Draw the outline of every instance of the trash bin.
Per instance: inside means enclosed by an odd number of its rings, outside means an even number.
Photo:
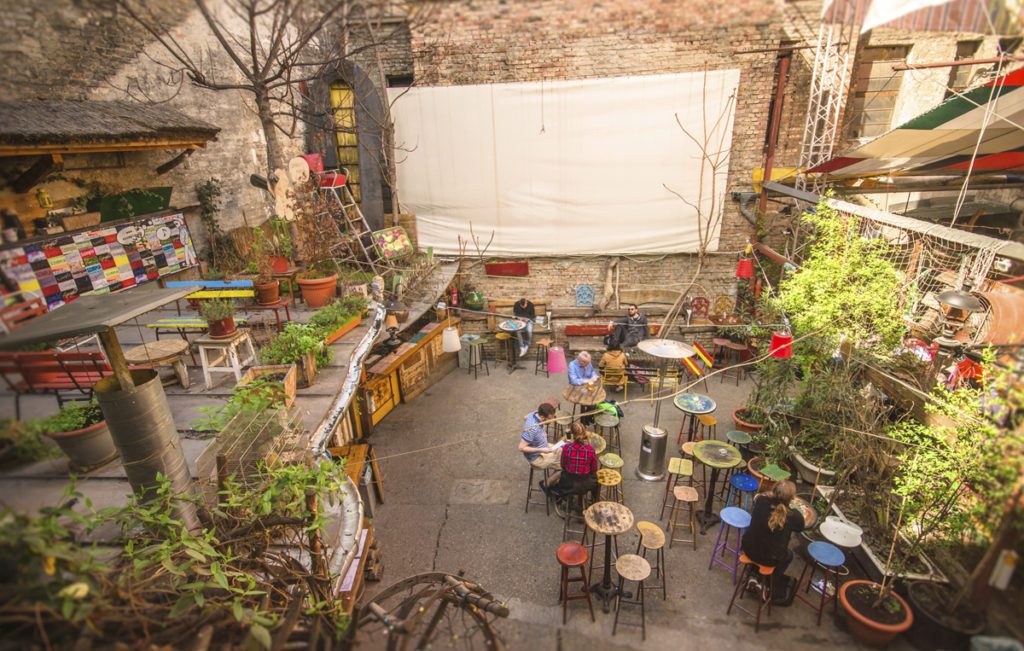
[[[652,424],[645,424],[642,429],[639,461],[636,473],[639,478],[646,481],[660,481],[664,476],[667,436],[665,430]]]

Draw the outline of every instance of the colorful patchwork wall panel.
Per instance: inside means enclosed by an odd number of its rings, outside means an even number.
[[[196,265],[197,258],[184,217],[181,213],[138,219],[70,234],[66,234],[16,247],[0,250],[0,271],[9,285],[30,296],[43,296],[51,309],[87,293],[105,293],[129,288]]]

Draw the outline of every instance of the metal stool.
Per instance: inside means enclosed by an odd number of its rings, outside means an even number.
[[[691,475],[690,485],[696,487],[702,492],[706,490],[707,482],[707,470],[705,465],[701,463],[701,469],[702,475],[701,479],[697,479],[695,473]],[[694,453],[694,447],[698,441],[689,441],[684,443],[680,447],[680,454],[683,459],[695,460]]]
[[[675,457],[669,458],[667,473],[666,484],[662,508],[659,516],[659,520],[664,519],[664,511],[668,504],[673,490],[676,486],[680,477],[686,477],[690,478],[692,486],[693,464],[692,460]]]
[[[609,451],[599,457],[599,461],[602,467],[610,469],[617,470],[622,468],[624,464],[623,459],[618,455]]]
[[[717,420],[712,414],[699,414],[697,417],[698,425],[697,436],[699,436],[701,440],[712,440],[716,439],[717,429]]]
[[[550,377],[547,364],[548,350],[552,342],[550,338],[545,337],[535,340],[536,349],[535,366],[535,375],[544,372],[546,377]]]
[[[619,471],[610,469],[602,468],[597,471],[597,480],[600,487],[600,501],[610,501],[624,503],[623,479]]]
[[[731,506],[733,493],[736,492],[736,506],[743,509],[744,511],[751,512],[752,500],[757,491],[759,482],[756,478],[749,474],[740,472],[733,474],[729,481],[729,487],[725,502],[725,506]]]
[[[749,460],[749,454],[748,445],[752,442],[752,438],[749,433],[736,430],[731,430],[726,432],[726,438],[728,442],[739,449],[744,460]]]
[[[746,590],[746,583],[748,578],[753,578],[752,575],[756,566],[759,576],[759,582],[761,586],[758,596],[758,607],[755,615],[736,603],[737,608],[755,617],[755,633],[759,631],[759,625],[763,606],[767,603],[769,616],[771,614],[772,596],[771,592],[772,577],[775,568],[755,563],[742,553],[739,557],[739,563],[743,564],[743,568],[726,612],[729,614],[738,597],[741,599]]]
[[[540,504],[532,501],[532,490],[541,490],[534,485],[534,471],[537,469],[530,463],[530,471],[528,481],[528,490],[525,508],[525,512],[528,513],[529,504],[539,505]],[[550,499],[541,491],[545,496],[544,504],[546,509],[546,514],[550,516]],[[544,483],[549,479],[550,473],[549,469],[546,468],[542,470]]]
[[[588,563],[589,555],[586,548],[579,544],[570,542],[561,544],[556,552],[556,557],[561,567],[559,601],[563,607],[563,626],[566,622],[568,602],[572,600],[586,600],[589,608],[592,621],[596,621],[590,594],[590,585],[586,573],[583,568]],[[583,588],[582,594],[569,596],[569,583],[582,582]],[[569,568],[579,568],[580,578],[569,578]]]
[[[696,436],[698,436],[698,429],[696,420],[698,416],[688,413],[684,413],[683,417],[677,437],[677,445],[682,444],[684,435],[687,437],[687,441],[696,440],[702,440]],[[692,438],[690,432],[692,431]]]
[[[725,340],[720,349],[723,351],[723,365],[720,377],[720,383],[724,380],[727,375],[731,374],[735,377],[737,387],[740,380],[745,377],[745,369],[741,364],[744,351],[749,351],[749,345]]]
[[[737,579],[739,565],[741,538],[742,530],[750,526],[751,515],[745,511],[735,507],[726,507],[721,510],[720,515],[722,521],[708,567],[708,571],[716,564],[726,568],[732,573],[734,585]],[[727,552],[735,555],[732,564],[728,564],[717,557],[726,555]],[[730,529],[735,531],[735,548],[729,546]]]
[[[482,353],[483,345],[488,341],[484,338],[479,338],[465,343],[469,346],[468,359],[468,366],[467,373],[473,373],[474,379],[478,379],[478,372],[480,367],[484,368],[489,377],[489,367]]]
[[[496,363],[501,362],[511,363],[515,353],[511,348],[511,343],[513,339],[512,335],[504,332],[495,333],[495,356],[494,358]]]
[[[569,534],[580,534],[582,540],[586,533],[587,529],[584,518],[583,512],[588,505],[586,499],[589,493],[581,493],[567,496],[565,499],[565,504],[566,512],[563,524],[563,541],[568,539]],[[579,520],[583,525],[582,530],[575,530],[570,528],[570,524],[573,519]]]
[[[663,594],[663,600],[667,599],[667,581],[665,571],[664,549],[667,537],[657,524],[645,521],[638,521],[635,526],[640,535],[638,542],[636,553],[646,559],[647,550],[655,552],[655,561],[656,565],[652,565],[652,569],[661,582],[660,588]],[[650,588],[656,589],[660,586],[650,586]]]
[[[806,560],[797,585],[796,597],[813,608],[817,609],[817,625],[821,626],[822,614],[827,602],[832,600],[834,612],[837,612],[838,603],[837,595],[839,587],[839,569],[845,562],[845,555],[843,551],[833,544],[822,541],[815,541],[808,544],[807,551],[810,558]],[[804,587],[804,592],[808,593],[814,581],[814,576],[816,571],[821,571],[822,577],[820,590],[821,596],[817,604],[800,594],[800,587]],[[833,578],[834,589],[832,595],[828,595],[829,577]],[[810,573],[804,586],[804,578],[809,568]],[[820,589],[815,585],[815,590]]]
[[[595,429],[598,434],[603,436],[607,442],[607,449],[621,456],[621,444],[620,437],[619,420],[618,416],[605,412],[595,416]]]
[[[669,548],[675,542],[691,542],[696,551],[696,537],[697,533],[696,512],[695,506],[699,500],[699,492],[691,486],[676,486],[673,490],[674,499],[669,519]],[[689,511],[688,522],[691,535],[691,539],[677,539],[674,532],[678,526],[678,518],[679,512],[682,508],[681,504],[687,504]]]
[[[646,639],[645,606],[645,594],[644,581],[650,576],[651,567],[648,561],[644,558],[635,554],[626,554],[616,559],[615,564],[616,571],[619,575],[618,592],[616,603],[616,613],[613,625],[613,636],[616,634],[622,603],[641,605],[641,612],[642,641]],[[626,580],[637,582],[638,586],[636,592],[639,596],[637,600],[623,600],[623,586]]]

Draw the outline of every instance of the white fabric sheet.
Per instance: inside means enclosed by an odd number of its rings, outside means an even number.
[[[483,248],[494,232],[488,255],[525,255],[609,253],[662,253],[696,251],[699,242],[697,212],[663,186],[667,186],[696,204],[700,193],[700,149],[678,127],[675,116],[699,140],[703,140],[705,117],[714,142],[728,152],[731,146],[732,113],[728,99],[737,92],[739,70],[708,71],[704,102],[704,72],[552,82],[392,89],[394,94],[409,90],[395,100],[396,143],[405,149],[398,166],[399,194],[403,211],[416,213],[419,245],[443,254],[458,253],[457,235],[470,242],[470,223]],[[703,207],[724,205],[728,159],[720,168],[713,198],[710,167],[705,168]],[[718,247],[718,228],[712,233],[710,251]]]

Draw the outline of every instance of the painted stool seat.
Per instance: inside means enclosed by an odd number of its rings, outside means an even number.
[[[717,425],[717,419],[713,416],[709,414],[698,414],[697,417],[699,422],[703,425],[708,427]]]
[[[678,457],[673,457],[669,460],[668,471],[671,474],[685,476],[692,476],[693,472],[693,461],[690,459],[685,459]]]
[[[498,340],[507,340],[511,338],[511,335],[507,333],[504,332],[500,332],[495,334],[495,339]]]
[[[845,554],[836,546],[830,543],[822,541],[814,541],[809,544],[807,549],[810,556],[818,563],[827,567],[839,567],[845,563]]]
[[[751,444],[752,438],[749,433],[744,432],[737,430],[731,430],[726,433],[727,440],[731,443],[738,446]]]
[[[762,565],[751,560],[745,553],[741,553],[739,560],[741,564],[750,564],[758,567],[758,570],[760,574],[765,576],[773,574],[775,568],[772,566]]]
[[[746,473],[735,473],[730,479],[730,485],[738,491],[749,492],[757,491],[759,484],[758,480],[751,475]]]
[[[636,527],[641,537],[641,544],[645,549],[652,550],[656,550],[661,548],[665,545],[666,539],[665,535],[661,528],[656,524],[646,521],[637,521]]]
[[[720,515],[722,521],[728,525],[735,528],[744,529],[750,526],[751,520],[751,515],[742,509],[735,507],[726,507],[721,510]]]
[[[546,337],[542,337],[544,338],[539,338],[535,340],[535,344],[546,347],[550,347],[552,340]]]
[[[597,473],[597,480],[600,486],[616,486],[622,482],[622,476],[617,470],[609,469],[600,469]]]
[[[639,555],[633,554],[624,554],[615,560],[615,568],[620,577],[630,581],[641,581],[647,579],[650,575],[651,571],[651,567],[648,561]]]
[[[595,425],[602,427],[614,427],[618,426],[619,422],[618,416],[605,412],[603,412],[595,417]]]
[[[681,449],[682,454],[686,456],[693,457],[694,449],[695,444],[696,446],[696,441],[689,441],[682,444]]]
[[[566,542],[559,546],[556,552],[557,558],[560,564],[569,567],[579,567],[585,564],[588,559],[588,553],[586,548],[579,543],[571,542]]]
[[[616,469],[623,467],[624,463],[623,459],[618,455],[610,452],[601,456],[600,459],[601,464],[607,468]]]
[[[673,491],[674,498],[681,502],[692,502],[694,503],[699,501],[699,495],[696,488],[689,486],[676,486]],[[749,514],[747,517],[747,527],[749,524]]]
[[[782,468],[776,464],[770,464],[763,467],[760,472],[763,475],[769,479],[777,482],[789,479],[791,475],[790,472]]]

